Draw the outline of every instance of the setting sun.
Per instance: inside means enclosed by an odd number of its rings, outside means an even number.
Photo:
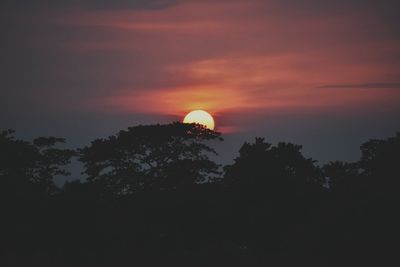
[[[194,110],[186,115],[183,121],[185,123],[197,123],[203,125],[209,129],[213,131],[215,127],[215,123],[213,118],[208,112],[201,110]]]

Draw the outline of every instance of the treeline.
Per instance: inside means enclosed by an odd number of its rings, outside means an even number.
[[[209,143],[223,141],[220,134],[195,124],[172,123],[167,125],[155,125],[131,127],[107,138],[95,140],[83,148],[74,150],[63,148],[64,139],[52,137],[40,137],[31,141],[19,140],[11,130],[0,132],[0,195],[1,199],[0,266],[390,266],[397,252],[400,190],[400,134],[384,140],[370,140],[361,146],[361,158],[356,162],[331,162],[321,167],[313,159],[305,158],[301,152],[302,146],[289,143],[270,144],[261,137],[243,144],[234,163],[228,166],[219,166],[209,156],[216,153]],[[83,163],[85,180],[68,181],[60,188],[53,182],[57,176],[68,175],[68,165],[76,159]]]

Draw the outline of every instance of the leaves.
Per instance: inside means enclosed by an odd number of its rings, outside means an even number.
[[[55,189],[53,178],[59,174],[65,176],[69,174],[64,167],[71,162],[71,158],[77,154],[74,150],[57,148],[57,144],[66,142],[63,138],[47,137],[41,137],[37,138],[32,142],[16,139],[12,130],[7,130],[0,133],[0,175],[6,177],[11,184],[20,184],[14,188],[19,191],[18,186],[22,191],[22,187],[27,187],[34,185],[41,190],[48,193]]]
[[[133,193],[139,190],[173,188],[185,183],[192,183],[206,180],[212,174],[216,173],[218,165],[209,160],[208,153],[216,154],[215,150],[202,142],[210,140],[221,140],[219,133],[210,130],[199,124],[185,124],[176,122],[171,124],[162,125],[158,124],[145,126],[141,125],[129,128],[105,139],[98,139],[92,142],[91,145],[80,150],[80,161],[84,163],[85,172],[88,176],[88,180],[92,182],[101,181],[114,189],[116,194],[127,191]],[[181,179],[186,181],[177,181]]]
[[[269,143],[265,142],[264,138],[256,138],[254,143],[244,143],[239,152],[240,156],[236,158],[234,164],[225,167],[226,172],[225,179],[227,184],[252,188],[260,187],[263,190],[274,188],[297,186],[308,183],[322,184],[321,177],[319,170],[314,164],[314,160],[305,158],[301,153],[302,146],[289,143],[280,143],[276,146],[273,146]]]

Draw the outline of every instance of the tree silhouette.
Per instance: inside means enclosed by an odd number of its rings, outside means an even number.
[[[362,156],[360,162],[360,166],[363,170],[365,175],[372,176],[383,175],[393,177],[399,177],[400,173],[398,166],[400,165],[400,133],[397,133],[396,136],[392,137],[382,140],[374,139],[364,143],[361,147]]]
[[[203,141],[221,139],[220,134],[197,124],[185,124],[178,122],[166,125],[156,125],[131,127],[105,139],[98,139],[92,142],[91,145],[82,149],[80,161],[84,163],[86,173],[90,182],[102,184],[109,193],[120,195],[131,194],[139,190],[169,189],[188,184],[192,184],[196,182],[203,182],[218,173],[218,165],[209,159],[208,153],[216,154],[215,150],[206,145]]]
[[[359,164],[363,178],[362,186],[371,194],[375,195],[379,194],[380,197],[389,198],[400,200],[399,194],[400,182],[400,168],[399,170],[400,162],[400,133],[398,133],[393,137],[381,140],[377,139],[370,140],[361,146],[361,151],[362,155]]]
[[[235,159],[235,164],[225,167],[226,172],[225,179],[226,183],[233,185],[235,184],[244,187],[249,187],[255,190],[260,189],[264,191],[274,191],[278,188],[302,186],[308,184],[322,184],[322,178],[319,170],[314,164],[314,160],[305,158],[301,153],[302,146],[296,145],[289,143],[279,143],[276,147],[264,141],[264,138],[256,138],[254,143],[245,143],[239,150],[239,157]]]
[[[336,256],[335,265],[342,265],[345,258],[348,265],[392,265],[396,254],[392,246],[398,239],[397,230],[399,222],[397,211],[400,203],[399,192],[399,180],[400,174],[399,170],[400,158],[400,135],[396,133],[396,136],[385,139],[373,139],[361,145],[361,159],[355,163],[332,162],[323,167],[324,173],[331,181],[330,192],[330,198],[326,205],[326,210],[330,211],[324,215],[323,211],[318,211],[321,218],[327,217],[325,222],[329,230],[324,234],[327,238],[326,245],[332,253]]]
[[[60,175],[64,176],[70,174],[64,167],[70,163],[71,159],[75,154],[74,150],[57,148],[58,143],[64,143],[65,139],[52,137],[39,137],[30,142],[17,139],[13,136],[14,130],[9,130],[0,132],[0,171],[1,181],[6,185],[1,188],[12,187],[13,190],[6,189],[6,194],[15,193],[23,196],[28,194],[27,190],[33,190],[44,193],[53,193],[57,190],[54,184],[54,177]]]
[[[380,140],[370,140],[361,146],[361,160],[351,163],[333,161],[319,168],[314,161],[303,156],[301,146],[288,143],[271,144],[260,138],[243,144],[233,164],[225,167],[224,180],[219,175],[219,166],[209,158],[215,151],[205,142],[221,139],[219,134],[196,124],[174,124],[131,127],[105,139],[98,139],[78,152],[89,180],[68,181],[59,189],[53,182],[55,176],[67,174],[66,167],[75,151],[59,148],[65,139],[50,137],[26,141],[16,138],[12,130],[0,132],[0,207],[2,216],[0,231],[0,266],[107,266],[126,265],[149,266],[231,266],[235,267],[272,266],[391,266],[397,254],[396,246],[398,226],[400,135]],[[324,186],[326,177],[330,186]]]

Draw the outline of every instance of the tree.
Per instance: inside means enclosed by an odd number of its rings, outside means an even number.
[[[319,204],[316,200],[322,190],[322,183],[320,169],[314,165],[314,160],[305,158],[301,152],[301,146],[289,143],[279,143],[275,146],[269,143],[265,142],[264,138],[256,138],[254,143],[245,142],[239,151],[239,156],[235,159],[233,164],[225,168],[225,182],[232,195],[232,202],[235,207],[230,224],[236,223],[235,234],[236,242],[246,244],[246,246],[274,250],[291,245],[291,240],[284,238],[284,233],[290,230],[293,224],[301,225],[308,219],[307,215],[310,209],[314,208]]]
[[[52,137],[39,137],[30,142],[14,138],[14,130],[9,130],[0,132],[0,177],[3,184],[2,188],[9,193],[22,194],[26,194],[33,191],[44,193],[54,193],[56,189],[54,182],[54,177],[60,175],[65,176],[69,174],[65,167],[71,162],[71,158],[75,155],[75,150],[56,148],[59,143],[65,143],[65,139]]]
[[[88,181],[94,183],[101,184],[106,191],[116,195],[132,194],[140,190],[170,189],[187,184],[205,181],[218,173],[218,165],[209,159],[209,153],[216,154],[215,150],[205,144],[204,141],[217,139],[222,140],[219,133],[210,130],[198,124],[185,124],[177,122],[173,124],[140,126],[131,127],[105,139],[96,139],[88,146],[80,150],[80,161],[84,163],[85,172],[88,176]]]
[[[319,170],[314,164],[314,160],[305,158],[301,153],[302,146],[289,143],[280,143],[276,146],[272,146],[271,144],[264,141],[264,138],[256,138],[254,143],[244,143],[239,152],[239,157],[235,159],[235,164],[225,167],[225,180],[228,185],[238,185],[242,187],[248,187],[254,189],[266,191],[274,191],[278,189],[288,188],[302,186],[308,184],[321,184],[322,182]]]
[[[397,133],[396,136],[388,138],[384,140],[373,139],[365,143],[361,146],[361,150],[362,156],[360,162],[360,166],[363,170],[365,175],[370,176],[378,176],[395,177],[399,177],[400,173],[400,133]]]
[[[374,194],[380,194],[386,197],[394,197],[398,198],[399,193],[400,179],[399,181],[400,173],[400,133],[397,133],[396,136],[381,140],[377,139],[370,140],[362,145],[361,150],[362,155],[358,164],[360,168],[363,179],[364,189]]]

